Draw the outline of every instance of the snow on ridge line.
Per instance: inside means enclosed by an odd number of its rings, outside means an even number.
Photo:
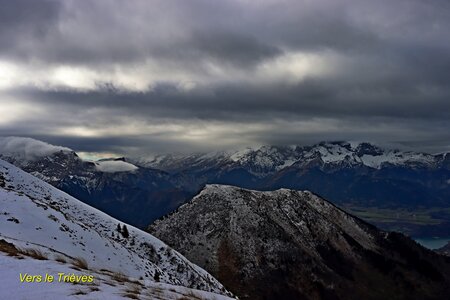
[[[138,167],[130,163],[118,160],[119,161],[99,161],[95,162],[97,170],[102,172],[109,173],[124,172],[128,172],[133,171],[138,169]]]
[[[42,157],[50,155],[60,151],[72,151],[70,148],[59,146],[52,145],[45,142],[30,138],[26,137],[13,137],[0,137],[0,155],[12,156],[17,159],[32,161]]]
[[[189,201],[180,206],[179,209],[184,206],[188,206],[190,202],[194,202],[202,196],[210,194],[218,193],[224,196],[229,196],[233,194],[231,193],[243,191],[258,194],[270,195],[277,194],[289,194],[293,193],[297,195],[307,195],[316,197],[321,198],[308,190],[297,190],[285,188],[279,188],[275,190],[269,191],[263,191],[252,189],[244,188],[236,186],[223,184],[206,184],[204,188],[196,195]]]

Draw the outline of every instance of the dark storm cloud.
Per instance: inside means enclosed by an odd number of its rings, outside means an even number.
[[[192,51],[197,51],[200,56],[206,55],[218,60],[224,60],[239,65],[252,65],[265,59],[274,57],[280,54],[282,51],[275,46],[266,45],[251,36],[240,35],[235,33],[228,33],[224,32],[220,33],[196,33],[191,42]]]
[[[160,84],[153,90],[146,92],[128,92],[111,89],[104,89],[89,92],[63,91],[22,90],[11,94],[20,98],[31,99],[30,105],[34,102],[56,109],[85,112],[89,109],[109,109],[112,118],[114,112],[144,119],[151,117],[182,119],[229,120],[241,119],[252,120],[262,120],[277,117],[289,118],[322,116],[329,117],[381,116],[395,118],[445,120],[450,120],[450,90],[437,87],[428,89],[416,86],[411,86],[406,82],[397,81],[375,82],[341,82],[336,78],[328,80],[310,79],[295,85],[279,86],[252,86],[236,84],[221,85],[206,91],[202,88],[182,92],[175,86],[168,84]]]
[[[382,56],[389,52],[396,54],[418,56],[425,53],[417,53],[418,49],[428,46],[432,51],[448,50],[449,41],[443,37],[448,31],[450,7],[448,1],[425,2],[417,0],[383,1],[284,1],[256,1],[252,2],[230,1],[215,2],[194,0],[190,1],[75,1],[41,1],[22,0],[18,1],[2,1],[1,23],[2,40],[14,39],[12,43],[1,43],[13,47],[19,41],[29,53],[19,52],[14,55],[27,55],[50,62],[65,63],[125,62],[136,61],[155,56],[168,59],[199,58],[204,54],[220,59],[244,63],[258,59],[268,58],[281,53],[280,48],[314,51],[332,49],[345,53],[359,52]]]
[[[25,80],[0,91],[0,110],[10,103],[19,103],[39,110],[23,114],[16,108],[17,117],[0,124],[0,135],[27,135],[85,151],[146,152],[209,148],[211,139],[218,140],[217,147],[261,143],[292,144],[310,141],[345,139],[392,141],[428,150],[450,150],[450,132],[450,40],[447,36],[450,29],[450,2],[410,0],[386,1],[327,0],[317,1],[113,1],[2,1],[0,12],[0,60],[23,67],[14,80]],[[77,87],[69,86],[51,71],[60,66],[82,69],[80,75],[68,75]]]
[[[87,64],[91,65],[110,63],[136,63],[150,57],[166,60],[188,65],[187,59],[201,59],[205,56],[226,62],[249,65],[262,59],[274,56],[280,52],[276,45],[268,45],[256,38],[255,33],[242,30],[244,15],[239,17],[236,26],[230,16],[239,16],[239,6],[205,1],[176,1],[172,3],[161,1],[134,1],[135,6],[123,1],[110,1],[101,3],[96,1],[65,1],[49,0],[41,1],[22,0],[18,1],[3,1],[0,13],[1,39],[9,43],[1,43],[11,51],[2,53],[18,60],[31,58],[51,63]]]
[[[28,0],[16,0],[12,1],[6,0],[1,0],[0,3],[0,56],[11,55],[29,56],[31,54],[26,52],[26,44],[40,43],[39,41],[45,39],[48,33],[56,26],[62,6],[60,2],[56,0],[44,0],[40,1]]]
[[[0,3],[2,9],[0,11],[0,26],[1,24],[0,32],[3,34],[12,33],[15,31],[25,30],[26,32],[30,32],[38,34],[44,33],[46,28],[48,28],[50,24],[54,22],[61,5],[57,1],[51,0],[43,0],[38,2],[31,0],[17,0],[13,1],[3,0]]]

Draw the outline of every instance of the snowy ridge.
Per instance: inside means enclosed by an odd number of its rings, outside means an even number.
[[[307,158],[318,152],[323,163],[334,163],[348,159],[350,161],[354,163],[359,163],[366,166],[379,169],[385,164],[399,165],[409,163],[421,163],[425,165],[432,165],[435,161],[433,155],[423,153],[407,152],[397,150],[383,149],[368,143],[354,143],[338,142],[334,143],[322,143],[315,146],[313,148],[303,152],[303,157]]]
[[[398,166],[405,165],[409,166],[436,167],[446,158],[446,154],[433,155],[425,153],[387,149],[365,142],[323,142],[312,146],[263,146],[256,148],[248,148],[238,151],[227,151],[188,155],[161,155],[149,160],[140,159],[136,160],[138,164],[170,171],[178,171],[186,169],[205,169],[213,167],[242,167],[258,177],[266,176],[290,166],[306,166],[312,162],[318,161],[324,165],[336,165],[363,166],[378,169],[388,166]]]
[[[272,174],[290,166],[305,166],[314,161],[319,161],[325,165],[332,165],[343,164],[351,166],[358,165],[376,169],[391,165],[396,166],[406,165],[410,166],[435,167],[447,159],[449,153],[433,154],[385,148],[366,142],[344,141],[336,142],[323,142],[310,146],[271,146],[249,147],[239,150],[233,150],[204,153],[182,154],[171,154],[157,155],[151,158],[128,158],[124,160],[108,160],[95,162],[95,170],[101,172],[127,172],[136,170],[139,166],[159,169],[174,172],[181,171],[187,169],[204,170],[214,168],[232,168],[241,167],[247,170],[252,174],[261,177]],[[0,138],[0,156],[20,167],[30,164],[39,159],[51,160],[54,153],[67,154],[74,153],[71,149],[64,147],[51,145],[47,143],[29,138],[15,137]]]
[[[204,270],[190,262],[181,255],[153,236],[132,226],[127,226],[130,237],[126,237],[117,231],[119,221],[85,204],[44,182],[26,173],[10,164],[0,160],[0,238],[12,243],[18,247],[37,248],[50,257],[58,253],[68,258],[83,258],[93,270],[107,269],[113,272],[118,272],[130,277],[151,280],[159,276],[159,282],[223,294],[227,293],[221,284]]]

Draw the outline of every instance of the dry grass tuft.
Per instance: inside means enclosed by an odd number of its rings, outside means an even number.
[[[71,295],[86,295],[89,293],[86,291],[84,291],[80,289],[76,291]]]
[[[47,256],[40,251],[42,250],[29,248],[29,249],[23,248],[25,249],[18,248],[13,244],[6,241],[2,239],[1,241],[0,239],[0,251],[7,253],[9,257],[10,256],[15,257],[19,259],[23,259],[24,257],[22,256],[28,256],[38,260],[48,260]]]
[[[131,287],[129,287],[126,291],[126,293],[129,293],[139,295],[141,292],[141,287],[139,286],[135,285]]]
[[[62,256],[60,255],[59,255],[54,259],[58,262],[63,263],[67,263],[66,259]]]
[[[38,249],[22,249],[21,251],[23,255],[29,256],[38,260],[48,260],[48,258]]]
[[[101,272],[105,274],[108,273],[110,274],[113,273],[113,272],[107,269],[100,269]]]
[[[21,257],[21,251],[14,246],[14,244],[8,242],[3,239],[1,240],[0,241],[0,251],[4,252],[5,253],[9,255],[7,256],[17,257]]]
[[[88,264],[85,259],[80,257],[75,257],[72,263],[72,265],[81,269],[88,270]]]
[[[111,278],[118,282],[129,282],[129,278],[123,274],[122,273],[114,272],[113,274],[112,272]]]
[[[135,294],[131,293],[126,293],[121,296],[132,299],[139,299],[139,296]]]
[[[91,286],[90,288],[91,292],[101,291],[100,288],[99,288],[96,286]]]
[[[183,296],[182,298],[178,299],[179,300],[203,300],[197,296],[194,292],[190,291],[188,294]]]

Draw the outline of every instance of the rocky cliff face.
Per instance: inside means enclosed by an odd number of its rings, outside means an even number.
[[[243,299],[443,299],[450,280],[450,261],[444,257],[427,250],[400,234],[384,232],[348,214],[312,193],[282,189],[270,192],[259,192],[230,186],[208,185],[199,195],[170,215],[149,226],[149,231],[178,250],[188,258],[213,274],[227,287]]]

